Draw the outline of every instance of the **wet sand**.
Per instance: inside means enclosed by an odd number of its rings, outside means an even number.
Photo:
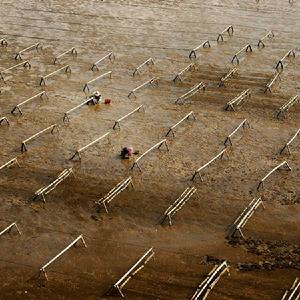
[[[0,69],[4,70],[17,63],[13,57],[19,51],[39,41],[44,51],[31,51],[21,56],[31,62],[31,69],[18,68],[5,75],[6,83],[0,82],[0,117],[7,116],[11,126],[0,125],[0,165],[17,156],[21,169],[16,166],[0,171],[0,230],[16,221],[23,235],[18,235],[14,230],[0,237],[0,299],[114,299],[104,294],[150,247],[154,247],[155,257],[123,288],[127,299],[190,299],[196,289],[216,263],[226,259],[230,266],[230,276],[224,274],[209,295],[207,299],[280,299],[300,272],[300,235],[299,138],[291,145],[291,154],[279,155],[279,151],[300,127],[300,106],[297,102],[282,121],[276,118],[279,107],[299,93],[300,67],[299,57],[286,60],[282,74],[270,93],[264,93],[264,88],[274,74],[277,61],[290,49],[295,49],[298,57],[300,24],[299,19],[300,5],[297,1],[291,5],[286,1],[192,1],[61,1],[53,0],[45,2],[9,0],[0,2],[1,22],[0,37],[8,40],[8,48],[0,47]],[[186,120],[176,130],[176,137],[168,137],[169,152],[163,148],[153,151],[141,161],[141,170],[130,170],[135,158],[123,161],[118,157],[122,147],[130,146],[142,153],[164,138],[169,128],[190,111],[195,113],[196,121]],[[84,106],[71,114],[69,123],[63,123],[64,113],[86,99],[82,89],[86,82],[108,71],[112,71],[112,78],[102,80],[91,86],[91,90],[99,90],[104,97],[112,100],[110,105]],[[248,120],[251,128],[240,131],[227,155],[204,171],[204,181],[191,181],[192,173],[223,149],[225,137],[244,119]],[[266,209],[259,207],[244,228],[245,239],[227,239],[229,227],[252,199],[261,195]],[[163,213],[189,185],[197,188],[198,197],[192,197],[173,219],[173,227],[159,225]],[[136,189],[127,189],[109,204],[107,215],[103,209],[98,213],[95,203],[119,182],[131,175]],[[46,197],[46,202],[32,201],[35,191],[53,181],[62,170],[71,166],[75,172]],[[78,234],[83,234],[87,247],[77,244],[47,269],[49,281],[38,279],[39,268],[66,247]],[[194,70],[187,73],[181,82],[172,82],[176,74],[191,62],[188,57],[191,49],[209,39],[212,47],[198,51]],[[247,44],[251,44],[254,52],[247,54],[241,53],[238,73],[220,88],[219,81],[233,67],[231,60],[234,54]],[[28,152],[21,154],[21,141],[54,123],[58,124],[59,134],[45,134],[28,144]],[[246,89],[251,89],[251,97],[235,112],[224,111],[225,104]],[[286,159],[293,170],[276,172],[267,180],[262,194],[255,191],[259,182],[271,169]],[[85,151],[80,162],[69,160],[74,152],[109,131],[110,138]],[[45,89],[49,99],[36,99],[22,107],[23,116],[14,116],[9,113],[15,105]],[[206,90],[198,93],[183,105],[174,104],[175,100],[201,81],[206,84]],[[60,73],[48,80],[45,87],[39,86],[40,77],[68,64],[72,71],[71,75]],[[159,87],[147,87],[137,92],[135,97],[127,97],[132,89],[154,77],[160,77]],[[121,123],[121,130],[112,130],[115,121],[143,103],[145,110],[132,115]],[[117,58],[111,63],[108,59],[99,65],[99,71],[90,71],[91,65],[112,50]],[[141,76],[132,76],[133,70],[151,56],[156,64],[143,70]],[[218,33],[233,24],[234,34],[222,43],[216,43]],[[65,55],[58,65],[53,65],[53,58],[71,47],[77,48],[78,56]],[[271,29],[276,37],[266,40],[266,48],[258,49],[257,43]]]

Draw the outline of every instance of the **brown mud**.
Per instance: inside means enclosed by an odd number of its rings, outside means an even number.
[[[0,4],[0,38],[5,37],[10,45],[0,48],[0,69],[5,69],[15,64],[14,53],[39,41],[43,46],[43,51],[31,51],[23,55],[33,66],[28,70],[18,68],[6,75],[6,84],[0,82],[0,117],[7,116],[11,126],[0,125],[0,165],[16,156],[22,168],[15,166],[0,172],[0,229],[16,221],[23,235],[19,236],[13,231],[0,237],[0,299],[115,299],[104,294],[148,248],[154,247],[155,257],[123,288],[127,299],[190,299],[198,285],[217,262],[226,259],[230,265],[230,276],[224,275],[207,298],[214,300],[279,299],[300,274],[299,265],[300,195],[299,138],[291,145],[291,154],[279,155],[279,151],[300,126],[300,104],[293,106],[284,120],[277,120],[276,112],[287,100],[300,92],[300,59],[287,59],[281,78],[270,93],[264,93],[264,88],[275,72],[275,64],[288,50],[299,47],[300,31],[300,3],[277,0],[246,1],[218,0],[209,1],[81,0],[64,1],[3,0]],[[285,159],[292,168],[291,172],[276,172],[266,182],[262,197],[266,208],[257,210],[244,228],[245,240],[226,238],[230,226],[243,209],[257,194],[257,184],[270,170]],[[141,163],[142,172],[129,170],[134,160],[121,161],[118,155],[123,146],[130,146],[142,153],[163,138],[170,127],[191,110],[198,120],[184,122],[176,130],[176,138],[168,138],[170,151],[154,150]],[[86,99],[82,89],[86,82],[111,69],[113,79],[105,79],[92,87],[112,100],[111,105],[85,106],[73,113],[68,124],[63,123],[64,112]],[[204,182],[190,180],[195,170],[221,151],[225,138],[245,117],[252,127],[239,132],[227,157],[205,170]],[[110,130],[115,120],[142,104],[146,111],[136,113],[121,123],[121,130],[112,132],[110,139],[84,152],[81,162],[69,161],[75,151]],[[159,225],[163,212],[192,183],[197,187],[199,198],[193,197],[174,217],[172,227]],[[132,175],[136,190],[126,190],[109,204],[109,214],[97,210],[95,203],[120,181]],[[73,166],[75,176],[67,179],[46,197],[46,203],[31,200],[35,191],[54,180],[62,170]],[[47,269],[49,282],[38,279],[38,269],[63,249],[81,233],[88,247],[75,246]],[[211,40],[212,48],[199,50],[195,69],[184,76],[181,83],[172,83],[173,76],[191,62],[188,57],[190,50],[207,39]],[[252,54],[242,54],[238,73],[222,87],[218,86],[221,78],[232,68],[231,59],[234,53],[250,42],[253,48]],[[28,152],[20,154],[21,141],[55,122],[59,125],[59,134],[46,134],[28,144]],[[224,111],[225,103],[249,87],[253,94],[237,112]],[[175,105],[174,101],[201,80],[207,85],[206,91],[197,94],[183,105]],[[43,90],[47,92],[49,99],[36,99],[24,106],[22,116],[12,116],[10,112],[13,106]],[[39,87],[39,78],[68,63],[72,71],[71,75],[59,74],[48,80],[45,87]],[[126,97],[131,90],[152,77],[160,77],[159,86],[138,91],[136,99]],[[133,68],[152,56],[156,63],[139,76],[132,77]],[[115,61],[101,63],[99,71],[90,71],[92,64],[110,51],[116,53]],[[54,57],[72,47],[77,47],[78,57],[64,56],[58,66],[53,65]],[[229,25],[234,25],[234,35],[217,44],[217,34]],[[258,50],[257,43],[270,30],[274,30],[275,38],[266,41],[266,47]]]

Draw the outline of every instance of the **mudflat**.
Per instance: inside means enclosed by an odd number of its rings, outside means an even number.
[[[198,286],[215,266],[226,260],[231,274],[224,273],[208,295],[208,299],[280,299],[300,274],[300,196],[299,135],[290,144],[290,152],[278,153],[300,128],[300,103],[296,101],[281,118],[276,118],[280,108],[299,92],[300,70],[299,50],[300,3],[278,0],[245,1],[217,0],[209,1],[81,0],[19,1],[12,0],[0,2],[1,25],[0,38],[8,41],[0,46],[0,71],[5,81],[0,81],[0,116],[8,119],[9,125],[2,122],[0,129],[0,166],[16,157],[19,163],[0,170],[0,232],[15,221],[22,235],[14,229],[0,236],[0,299],[113,299],[117,296],[106,292],[151,246],[156,254],[122,289],[127,299],[191,299]],[[112,75],[89,84],[90,92],[98,90],[104,99],[111,99],[110,104],[84,105],[69,114],[69,122],[63,119],[66,112],[86,100],[88,95],[82,91],[86,83],[109,71]],[[194,187],[198,190],[172,218],[172,226],[161,222],[164,212],[188,187]],[[261,197],[265,208],[259,206],[242,229],[243,239],[238,232],[230,236],[233,223],[252,200]],[[193,173],[223,150],[226,137],[246,118],[250,127],[240,128],[232,138],[232,146],[227,145],[226,154],[201,171],[202,181],[196,176],[192,182]],[[120,182],[131,176],[134,186],[125,189],[107,205],[108,212],[96,203]],[[46,196],[33,199],[36,191],[54,181],[63,170],[71,168],[73,172]],[[46,268],[48,280],[39,272],[40,268],[68,246],[81,233],[88,247],[78,243]],[[232,111],[225,111],[226,104],[248,88],[251,95]],[[131,169],[135,160],[154,145],[166,137],[169,148],[154,149],[139,161],[140,168]],[[53,124],[57,124],[58,131],[44,133],[27,143],[27,151],[21,152],[21,142]],[[291,50],[296,54],[285,57],[279,77],[266,93],[266,86],[276,74],[276,63]],[[292,170],[277,170],[266,179],[262,189],[257,189],[260,180],[284,160]],[[83,151],[80,160],[70,158],[78,150],[108,132],[109,136]],[[38,97],[21,106],[22,114],[9,112],[18,104],[44,90],[48,97]],[[174,102],[201,81],[206,86],[184,101]],[[139,153],[127,160],[121,160],[119,154],[124,146],[130,146]],[[185,120],[174,129],[175,136],[166,135],[170,128],[191,111],[197,117]],[[46,85],[40,86],[40,78],[68,65],[72,72],[66,74],[64,69],[46,79]],[[114,122],[140,106],[144,107],[120,122],[120,129],[113,130]],[[130,91],[153,78],[158,78],[158,84],[148,84],[129,97]],[[15,59],[16,53],[37,43],[43,48],[24,51],[21,61]],[[189,59],[190,51],[209,39],[211,47],[200,47],[196,52],[196,58]],[[239,64],[231,62],[235,54],[249,43],[252,51],[238,53]],[[234,34],[224,33],[224,41],[217,42],[218,35],[231,24]],[[75,46],[77,56],[68,52],[54,65],[54,58]],[[112,51],[116,59],[105,58],[93,72],[93,64]],[[5,70],[27,59],[32,68],[21,67]],[[220,87],[220,80],[234,68],[238,70]],[[155,63],[142,66],[139,74],[133,75],[134,70],[149,58]],[[192,63],[192,67],[182,74],[181,80],[172,81],[176,75]],[[275,34],[262,39],[266,47],[257,47],[258,41],[271,31]]]

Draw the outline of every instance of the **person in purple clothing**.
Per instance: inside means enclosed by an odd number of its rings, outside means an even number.
[[[122,159],[129,159],[133,154],[133,148],[131,147],[125,147],[121,150],[121,154],[120,155]]]

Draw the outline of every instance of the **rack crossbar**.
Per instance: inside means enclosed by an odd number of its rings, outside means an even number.
[[[150,148],[137,158],[134,162],[131,168],[132,171],[136,165],[141,172],[141,169],[139,165],[139,161],[150,152],[157,148],[158,149],[159,149],[164,145],[166,146],[166,150],[169,151],[169,147],[168,146],[167,141],[168,140],[164,139],[162,140]]]
[[[194,181],[197,175],[199,176],[201,181],[203,181],[202,174],[201,176],[201,171],[202,171],[211,164],[218,159],[218,158],[223,159],[223,157],[227,150],[227,148],[224,148],[224,149],[209,161],[205,164],[196,170],[193,175],[191,180]]]

